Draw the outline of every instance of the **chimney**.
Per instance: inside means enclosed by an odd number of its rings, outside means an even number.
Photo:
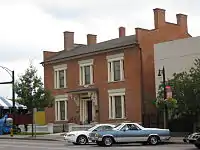
[[[68,50],[67,51],[73,48],[74,46],[74,32],[65,31],[64,34],[64,50]]]
[[[127,35],[124,34],[126,34],[125,27],[119,27],[119,37],[123,37]]]
[[[156,8],[152,10],[154,11],[154,21],[155,29],[157,29],[165,25],[165,10],[164,9]]]
[[[97,35],[89,34],[87,34],[87,45],[96,44],[97,39]]]
[[[187,22],[187,15],[182,14],[178,14],[176,15],[177,19],[177,23],[180,27],[181,25],[182,30],[186,31],[187,32],[188,31]]]

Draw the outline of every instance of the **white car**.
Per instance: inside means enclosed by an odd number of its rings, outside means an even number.
[[[89,140],[89,134],[92,132],[101,131],[108,130],[112,130],[115,126],[116,125],[108,124],[97,124],[86,130],[78,131],[73,131],[69,132],[64,135],[64,140],[70,143],[73,143],[75,145],[84,145],[88,143],[93,142]]]

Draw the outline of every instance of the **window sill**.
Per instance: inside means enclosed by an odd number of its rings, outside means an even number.
[[[90,84],[82,85],[79,85],[79,86],[87,88],[94,85],[94,83]]]
[[[110,83],[112,83],[124,82],[126,80],[120,80],[118,81],[108,81],[108,85]]]
[[[55,122],[65,122],[69,120],[67,120],[55,120]]]
[[[109,120],[126,120],[128,118],[124,117],[126,118],[109,118]]]
[[[54,90],[63,90],[68,88],[69,87],[66,87],[62,88],[54,88]]]

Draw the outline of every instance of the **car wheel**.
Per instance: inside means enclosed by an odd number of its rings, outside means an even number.
[[[108,147],[111,146],[112,146],[113,142],[113,141],[112,137],[104,137],[103,140],[103,145]]]
[[[86,136],[83,135],[79,135],[81,136],[78,136],[77,140],[77,144],[82,145],[83,145],[87,144],[88,140]]]
[[[159,138],[156,136],[150,136],[148,140],[148,143],[151,145],[157,145],[159,141]]]
[[[200,149],[200,144],[195,144],[195,147],[199,149]]]

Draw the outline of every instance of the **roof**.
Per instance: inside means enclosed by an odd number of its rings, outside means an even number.
[[[13,102],[12,101],[1,96],[0,97],[0,107],[3,107],[3,109],[8,109],[13,107]],[[23,109],[27,109],[27,107],[16,102],[15,101],[15,106],[17,109],[21,107]]]
[[[52,57],[46,60],[45,62],[49,62],[66,58],[68,58],[81,55],[95,52],[99,52],[111,49],[115,50],[119,50],[113,48],[117,48],[126,46],[131,45],[138,43],[136,41],[136,36],[134,35],[129,35],[131,36],[126,36],[110,40],[106,41],[91,45],[80,45],[69,51],[64,50],[59,52],[59,53]]]

